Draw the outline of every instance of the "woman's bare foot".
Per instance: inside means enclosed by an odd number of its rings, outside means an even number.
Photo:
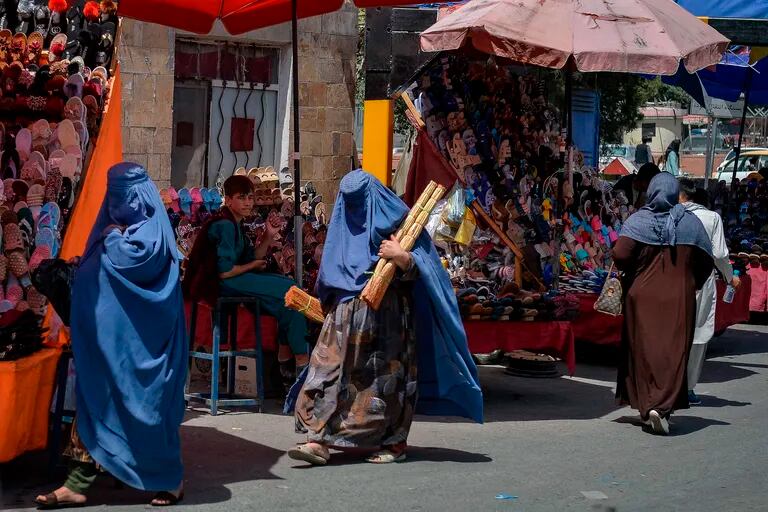
[[[45,508],[53,508],[70,506],[75,505],[82,505],[86,503],[87,499],[85,495],[77,493],[63,486],[46,495],[38,495],[34,502]]]
[[[162,491],[157,493],[151,502],[151,506],[158,507],[172,506],[177,504],[183,500],[184,494],[183,483],[179,488],[174,491]]]

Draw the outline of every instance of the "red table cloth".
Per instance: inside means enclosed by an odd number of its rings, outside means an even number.
[[[595,344],[612,345],[619,345],[621,340],[621,333],[623,316],[615,317],[595,311],[593,306],[597,298],[596,294],[577,294],[580,303],[579,316],[572,322],[575,339]],[[733,325],[748,322],[750,313],[749,307],[751,292],[751,280],[749,276],[743,276],[741,280],[741,286],[737,289],[733,302],[729,304],[722,301],[726,285],[721,279],[716,282],[717,292],[717,299],[715,323],[715,332],[718,333]]]
[[[727,285],[719,279],[716,284],[717,290],[717,301],[715,313],[715,333],[720,333],[730,326],[741,323],[749,322],[750,314],[751,278],[748,276],[741,276],[741,285],[736,291],[733,302],[729,304],[721,301]]]
[[[483,321],[465,321],[464,325],[468,340],[469,348],[472,353],[490,353],[499,348],[507,352],[517,350],[526,350],[558,356],[565,361],[570,373],[574,374],[576,361],[575,350],[575,339],[572,327],[570,322],[505,322]]]
[[[254,315],[241,305],[238,309],[238,333],[237,346],[238,350],[247,349],[255,349]],[[204,304],[199,304],[194,346],[212,347],[212,331],[211,308]],[[277,351],[277,323],[274,318],[261,314],[262,349],[266,351]],[[186,301],[185,306],[188,325],[191,318],[191,304]],[[221,344],[221,350],[228,349],[228,345]]]
[[[575,294],[579,301],[579,313],[577,318],[572,323],[575,339],[601,345],[619,345],[621,340],[621,333],[623,320],[623,316],[613,316],[595,311],[594,304],[598,296],[594,294]]]

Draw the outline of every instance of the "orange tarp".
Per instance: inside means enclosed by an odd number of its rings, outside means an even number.
[[[84,182],[68,225],[64,240],[60,257],[65,260],[82,255],[92,228],[100,209],[106,192],[108,169],[123,160],[122,134],[122,117],[120,65],[117,65],[109,99],[102,121],[100,132],[89,163]],[[59,319],[55,318],[52,308],[48,308],[44,325],[50,329],[50,336],[46,344],[57,346],[66,345],[69,341],[68,329],[62,325]]]
[[[31,356],[16,361],[0,362],[0,463],[7,462],[28,451],[43,449],[47,443],[49,410],[54,389],[56,368],[60,353],[58,349],[42,349]]]
[[[110,167],[122,161],[123,156],[122,139],[122,122],[120,66],[117,66],[109,100],[103,119],[96,145],[92,153],[91,160],[86,173],[85,180],[67,229],[60,257],[65,260],[83,254],[88,237],[102,204],[107,185],[107,174]]]

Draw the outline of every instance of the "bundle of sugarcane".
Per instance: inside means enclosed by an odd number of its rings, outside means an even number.
[[[285,306],[290,309],[297,311],[303,314],[310,320],[319,323],[323,323],[325,316],[323,313],[321,304],[319,300],[305,292],[296,286],[292,286],[285,295]]]
[[[428,220],[431,212],[437,203],[444,195],[446,191],[445,187],[431,181],[425,189],[411,210],[400,228],[395,235],[402,248],[407,251],[411,250]],[[373,310],[378,310],[390,283],[395,274],[395,264],[388,260],[380,259],[375,268],[373,275],[367,284],[361,295],[361,299],[367,303]]]

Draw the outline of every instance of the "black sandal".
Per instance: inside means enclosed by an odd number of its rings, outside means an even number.
[[[45,502],[37,499],[33,500],[40,510],[49,510],[71,508],[81,508],[85,506],[87,502],[78,503],[80,502],[59,501],[54,493],[45,494]]]
[[[183,500],[184,494],[183,490],[177,497],[172,492],[165,491],[161,491],[156,494],[151,503],[151,506],[155,507],[159,507],[174,506]],[[160,500],[166,502],[162,504],[156,504],[155,501]]]

